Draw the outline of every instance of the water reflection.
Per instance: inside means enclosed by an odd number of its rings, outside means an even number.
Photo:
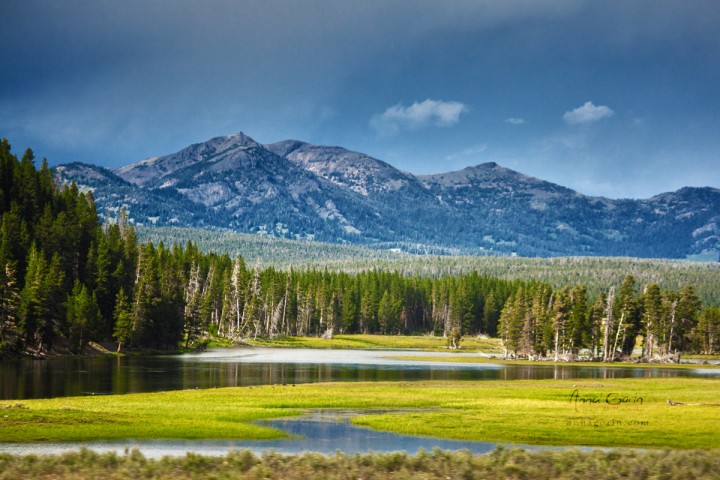
[[[407,355],[408,351],[370,350],[327,350],[243,348],[239,349],[220,349],[198,354],[116,357],[64,357],[45,360],[17,360],[0,362],[0,399],[46,398],[66,396],[112,394],[203,388],[273,384],[294,384],[336,381],[382,381],[561,379],[587,378],[598,379],[638,377],[705,377],[709,375],[720,375],[720,370],[616,367],[596,365],[580,366],[554,365],[506,365],[467,363],[439,363],[390,359],[392,355]],[[453,357],[478,357],[473,354],[457,354]]]

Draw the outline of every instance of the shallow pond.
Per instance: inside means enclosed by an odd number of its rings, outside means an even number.
[[[720,369],[616,367],[601,365],[574,366],[562,365],[507,365],[472,363],[444,363],[393,359],[388,356],[409,355],[408,350],[328,350],[272,348],[236,348],[232,349],[214,349],[201,353],[169,355],[113,357],[109,356],[81,357],[60,357],[43,360],[17,360],[0,362],[0,399],[45,398],[67,396],[112,394],[204,388],[277,384],[292,384],[337,381],[486,380],[655,377],[693,377],[720,376]],[[478,354],[456,353],[452,357],[478,359]],[[442,356],[448,353],[414,352],[426,356]]]

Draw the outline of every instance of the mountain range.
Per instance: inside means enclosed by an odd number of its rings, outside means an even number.
[[[371,245],[415,251],[542,256],[591,255],[681,258],[703,255],[716,260],[720,247],[720,190],[713,188],[686,188],[640,200],[591,197],[552,183],[528,176],[489,162],[446,174],[413,175],[363,153],[332,146],[321,146],[293,140],[262,145],[241,132],[195,144],[169,155],[154,157],[113,170],[83,163],[69,163],[55,168],[58,183],[74,182],[82,189],[92,190],[99,213],[112,222],[123,207],[137,225],[195,227],[232,230],[263,235]]]

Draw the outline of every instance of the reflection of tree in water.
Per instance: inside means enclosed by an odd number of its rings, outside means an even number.
[[[388,352],[354,351],[350,350],[314,352],[277,349],[252,349],[252,357],[247,356],[248,350],[226,350],[214,357],[193,354],[179,355],[114,357],[107,356],[87,357],[56,357],[40,361],[27,359],[0,363],[0,399],[42,398],[81,395],[176,390],[184,389],[266,385],[287,385],[337,381],[350,382],[444,380],[497,380],[597,378],[704,376],[691,369],[614,367],[610,366],[526,365],[492,365],[431,362],[391,362],[383,358]],[[325,364],[318,360],[319,355],[326,358]]]

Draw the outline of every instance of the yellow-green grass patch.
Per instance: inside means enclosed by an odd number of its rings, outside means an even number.
[[[426,335],[422,336],[378,335],[364,334],[341,334],[328,339],[317,337],[280,337],[273,339],[262,339],[250,340],[246,343],[255,346],[309,348],[329,348],[340,349],[347,348],[370,349],[413,349],[456,352],[481,351],[489,353],[502,353],[501,343],[499,339],[480,337],[469,337],[463,338],[459,349],[449,351],[447,338]]]
[[[214,389],[92,397],[78,397],[14,402],[0,410],[0,440],[8,442],[58,441],[82,441],[129,438],[138,439],[180,438],[193,439],[263,439],[284,438],[284,433],[250,423],[257,420],[291,416],[313,409],[404,410],[397,413],[364,414],[353,419],[356,425],[392,432],[445,438],[527,444],[691,448],[720,448],[720,406],[713,406],[720,398],[720,381],[713,379],[661,378],[635,379],[591,379],[511,381],[338,383]],[[667,399],[684,405],[669,406]]]

